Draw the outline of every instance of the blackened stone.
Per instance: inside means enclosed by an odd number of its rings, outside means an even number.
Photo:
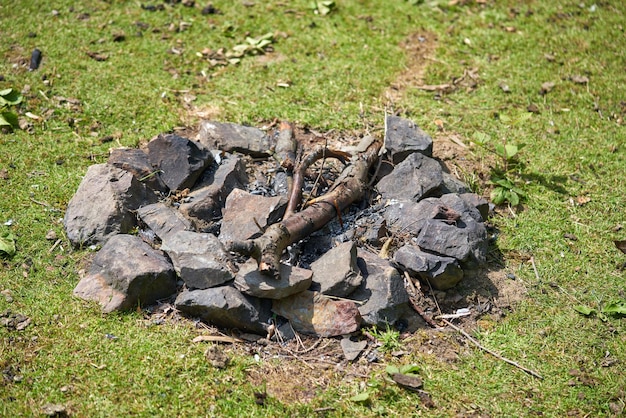
[[[394,164],[398,164],[411,154],[417,152],[421,153],[431,158],[433,143],[431,137],[421,129],[412,121],[395,116],[387,115],[386,120],[385,147],[390,154]]]
[[[176,272],[190,289],[204,289],[218,286],[233,279],[234,275],[230,269],[228,254],[219,240],[213,234],[199,233],[191,231],[178,231],[165,237],[160,248],[171,257]]]
[[[463,279],[463,271],[456,259],[449,257],[443,257],[421,251],[415,245],[407,244],[396,251],[394,255],[394,260],[406,270],[412,277],[417,277],[428,281],[436,290],[446,290],[452,288]]]
[[[273,312],[289,320],[295,330],[302,333],[324,337],[329,337],[349,334],[358,330],[361,325],[361,316],[355,302],[344,300],[335,301],[317,292],[307,290],[283,299],[273,301],[272,308]]]
[[[455,194],[446,194],[441,197],[440,200],[446,207],[461,215],[461,219],[464,221],[473,220],[477,222],[483,222],[483,218],[480,212],[475,205],[470,204],[468,200],[461,197],[461,195]]]
[[[174,134],[161,134],[149,142],[147,146],[149,159],[152,165],[160,169],[163,182],[172,190],[182,190],[186,188],[191,188],[202,173],[213,160],[212,154],[206,149],[200,147],[195,143],[187,139]]]
[[[136,226],[136,217],[133,211],[144,205],[150,204],[157,201],[156,195],[142,183],[137,180],[131,173],[106,164],[97,164],[90,167],[68,205],[63,222],[70,242],[76,247],[95,244],[103,244],[112,236],[122,233],[127,233]]]
[[[121,234],[110,238],[94,258],[88,274],[78,283],[73,293],[80,298],[99,302],[104,312],[132,309],[140,305],[148,305],[170,296],[176,292],[176,279],[174,269],[162,252],[155,250],[136,236]]]
[[[400,199],[418,201],[423,198],[438,194],[443,184],[443,178],[442,169],[439,163],[435,160],[418,153],[413,153],[395,167],[392,172],[380,180],[376,187],[384,199]]]
[[[426,198],[417,203],[412,201],[400,200],[394,201],[385,208],[383,215],[387,223],[389,230],[393,233],[407,233],[411,235],[417,236],[421,230],[426,220],[433,218],[434,214],[441,205],[441,201],[437,198]]]
[[[196,140],[208,149],[219,149],[228,152],[237,152],[255,157],[265,158],[269,156],[275,144],[271,138],[264,132],[257,128],[244,126],[232,123],[224,123],[209,121],[201,121],[199,131]]]
[[[152,166],[146,153],[142,149],[124,148],[112,149],[107,163],[113,166],[130,172],[140,181],[146,184],[150,189],[162,192],[167,194],[168,188],[162,180],[158,169]]]
[[[354,291],[361,283],[363,278],[357,266],[357,248],[355,242],[349,241],[338,245],[327,252],[317,260],[310,265],[313,272],[313,285],[312,289],[329,296],[346,297]]]
[[[442,194],[453,193],[467,193],[471,191],[468,186],[460,180],[455,177],[451,174],[444,171],[443,173],[443,185],[441,190]]]
[[[253,259],[251,259],[239,268],[240,269],[235,278],[234,284],[236,288],[245,294],[261,298],[274,299],[281,299],[308,289],[311,284],[313,272],[309,270],[281,263],[280,265],[278,278],[270,277],[261,273],[258,269],[257,262]]]
[[[168,235],[180,231],[191,230],[191,223],[185,218],[175,209],[161,202],[160,202],[142,207],[137,210],[137,214],[143,223],[144,223],[163,241]]]
[[[187,316],[198,318],[215,326],[230,329],[237,329],[250,332],[264,334],[267,328],[268,321],[271,316],[270,306],[268,302],[244,295],[231,286],[222,286],[213,288],[200,290],[189,290],[181,292],[176,299],[175,304],[176,308]]]
[[[179,210],[183,215],[191,221],[194,228],[200,231],[206,231],[211,227],[214,220],[221,218],[224,205],[227,197],[231,191],[237,188],[242,189],[247,181],[246,168],[245,164],[241,158],[232,155],[222,159],[218,169],[204,175],[197,189],[191,192],[180,206]]]

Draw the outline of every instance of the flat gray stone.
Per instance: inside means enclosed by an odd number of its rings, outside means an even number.
[[[442,172],[443,178],[443,184],[441,190],[441,194],[453,193],[457,193],[457,194],[470,192],[470,188],[464,183],[451,174],[444,171]]]
[[[126,148],[118,148],[111,151],[107,164],[130,172],[141,182],[145,183],[149,188],[167,194],[168,188],[162,180],[160,174],[160,170],[152,165],[149,160],[148,156],[142,149]]]
[[[404,160],[410,154],[418,152],[430,157],[432,156],[432,149],[433,145],[432,138],[412,121],[395,116],[387,115],[386,120],[385,147],[390,155],[394,164],[397,164]]]
[[[350,241],[340,244],[330,250],[317,260],[310,265],[313,272],[313,282],[312,289],[326,295],[341,297],[346,297],[356,289],[361,283],[363,278],[357,266],[357,250],[356,243]]]
[[[443,257],[424,252],[412,244],[407,244],[398,249],[394,255],[394,260],[405,269],[411,277],[420,278],[429,282],[435,290],[447,290],[457,285],[463,278],[464,273],[457,260],[450,257]]]
[[[213,162],[213,156],[209,151],[186,138],[173,134],[161,134],[151,140],[147,145],[149,159],[152,165],[159,168],[161,171],[160,176],[164,183],[168,186],[170,190],[181,190],[192,187],[205,169]]]
[[[358,265],[364,278],[362,285],[349,296],[351,300],[363,302],[358,308],[363,320],[367,324],[381,327],[392,326],[403,318],[409,306],[409,297],[404,286],[404,279],[398,270],[387,261],[365,250],[358,249]]]
[[[223,212],[222,224],[219,237],[221,241],[225,243],[231,241],[241,241],[259,236],[263,233],[258,227],[264,228],[280,220],[284,214],[286,208],[287,202],[286,198],[280,196],[270,197],[255,195],[240,189],[235,189],[228,195]]]
[[[479,212],[481,216],[481,221],[487,221],[489,214],[489,202],[485,199],[476,194],[472,193],[463,193],[458,196],[466,202],[470,207],[476,208]]]
[[[142,207],[137,210],[137,214],[143,223],[144,223],[163,241],[167,236],[178,231],[191,230],[192,227],[190,221],[183,217],[177,210],[166,204],[161,202]]]
[[[236,156],[231,155],[222,159],[221,163],[216,170],[205,174],[197,188],[190,193],[180,206],[179,210],[185,217],[191,221],[195,229],[199,231],[204,231],[209,230],[212,226],[214,221],[220,219],[222,215],[222,209],[225,205],[226,197],[235,189],[243,189],[247,181],[246,166],[242,159]]]
[[[198,318],[205,322],[222,328],[243,330],[248,332],[264,334],[267,329],[268,321],[271,316],[270,305],[262,300],[244,295],[231,286],[222,286],[213,288],[200,290],[187,290],[180,293],[176,299],[175,304],[176,308],[187,316]]]
[[[349,337],[344,337],[340,343],[345,358],[349,361],[354,361],[363,351],[367,346],[367,340],[356,341],[352,341]]]
[[[267,276],[258,271],[257,261],[251,259],[241,266],[239,271],[236,276],[234,284],[236,288],[245,294],[261,298],[274,299],[281,299],[308,289],[311,284],[313,271],[280,263],[279,277],[277,278]]]
[[[361,316],[355,302],[343,300],[333,300],[328,297],[316,292],[306,290],[286,298],[273,301],[272,308],[273,312],[289,320],[294,329],[301,333],[323,337],[329,337],[349,334],[358,330],[361,325]]]
[[[112,236],[131,231],[136,225],[136,217],[133,211],[144,205],[156,202],[157,198],[153,191],[137,180],[130,172],[105,164],[97,164],[89,167],[86,174],[68,205],[63,221],[69,241],[76,247],[85,246],[96,244],[103,244]]]
[[[199,143],[209,149],[219,149],[228,152],[237,152],[250,155],[254,157],[269,157],[275,145],[273,140],[264,132],[257,128],[239,125],[232,123],[223,123],[205,120],[200,123],[199,130],[196,139]]]
[[[386,221],[388,229],[393,233],[407,233],[411,235],[417,236],[421,230],[426,220],[431,219],[438,207],[442,205],[441,201],[437,198],[427,198],[418,202],[403,200],[394,200],[384,209],[383,216]]]
[[[234,275],[229,267],[229,257],[221,242],[213,234],[199,233],[191,231],[178,231],[166,236],[160,248],[167,253],[173,262],[176,272],[190,289],[204,289],[218,286],[233,279]]]
[[[104,313],[120,310],[134,309],[140,304],[146,306],[154,303],[160,299],[167,298],[176,292],[177,285],[174,269],[162,252],[155,250],[136,236],[121,234],[111,237],[94,258],[88,273],[78,284],[73,291],[74,295],[86,300],[93,300],[99,302]]]
[[[384,199],[397,199],[418,201],[426,197],[439,194],[443,183],[443,171],[439,163],[435,160],[418,153],[414,153],[408,156],[403,161],[396,165],[392,172],[381,179],[377,184],[377,189]]]

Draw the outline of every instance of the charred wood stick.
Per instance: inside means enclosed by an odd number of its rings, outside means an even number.
[[[318,146],[308,154],[298,163],[293,175],[293,186],[290,191],[289,195],[288,204],[285,212],[284,219],[288,218],[295,213],[302,200],[302,190],[304,183],[306,172],[310,166],[320,159],[331,158],[336,158],[343,162],[352,155],[342,151],[329,149],[325,146]]]
[[[337,216],[338,210],[343,210],[363,196],[367,187],[368,171],[378,158],[378,151],[382,145],[380,141],[375,141],[363,152],[354,157],[351,163],[345,167],[341,175],[331,191],[317,199],[303,210],[285,218],[280,222],[269,226],[261,237],[250,240],[233,242],[228,245],[229,250],[251,256],[257,260],[260,272],[277,278],[279,272],[279,266],[281,255],[287,246],[308,236],[315,231],[320,229]]]

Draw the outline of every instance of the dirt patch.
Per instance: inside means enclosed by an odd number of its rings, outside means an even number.
[[[425,72],[428,64],[432,58],[437,45],[437,40],[436,35],[428,32],[417,32],[408,36],[399,46],[404,49],[407,58],[406,67],[404,71],[400,73],[396,79],[385,92],[383,97],[388,100],[391,104],[396,103],[402,99],[407,89],[411,87],[416,87],[422,85]]]

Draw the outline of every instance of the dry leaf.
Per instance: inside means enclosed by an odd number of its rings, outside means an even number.
[[[589,82],[589,78],[585,76],[575,75],[574,75],[570,77],[570,79],[571,81],[577,84],[588,84]]]
[[[626,240],[615,240],[614,243],[617,248],[622,252],[626,254]]]

